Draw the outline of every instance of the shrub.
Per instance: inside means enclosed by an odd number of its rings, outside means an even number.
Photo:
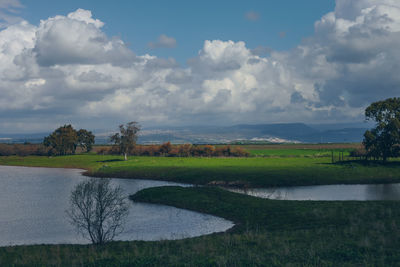
[[[163,156],[164,154],[164,156],[169,154],[172,149],[172,146],[170,142],[168,142],[163,144],[162,144],[159,149],[159,151]]]
[[[15,155],[20,156],[39,155],[37,156],[49,155],[49,151],[51,151],[52,150],[40,144],[32,144],[26,143],[28,144],[0,144],[0,156],[8,156]]]
[[[216,147],[211,145],[193,145],[189,144],[177,145],[173,145],[169,142],[159,145],[137,145],[133,148],[131,150],[129,154],[139,156],[154,156],[177,157],[243,157],[247,157],[251,154],[244,149],[240,147],[232,148],[229,145],[227,146]],[[111,147],[103,147],[97,150],[97,154],[107,155],[105,154],[113,155],[117,155],[121,154],[118,147],[113,146]]]

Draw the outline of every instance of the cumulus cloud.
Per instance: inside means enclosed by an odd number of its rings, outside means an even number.
[[[115,65],[129,64],[135,59],[135,55],[125,45],[120,39],[110,39],[101,31],[101,27],[105,24],[100,21],[93,19],[90,11],[80,9],[66,16],[57,16],[41,22],[36,32],[35,46],[33,52],[39,65],[46,66],[73,64],[92,64],[111,63]]]
[[[103,128],[131,120],[139,121],[144,124],[218,124],[310,121],[319,122],[362,120],[364,107],[374,101],[399,95],[400,89],[400,51],[400,2],[389,0],[363,0],[351,1],[337,0],[335,10],[325,15],[315,23],[315,33],[290,51],[273,51],[266,46],[250,49],[241,41],[206,40],[195,58],[189,59],[186,67],[180,67],[173,58],[160,58],[150,55],[135,55],[120,39],[108,37],[102,30],[104,23],[93,17],[90,11],[80,9],[65,16],[57,16],[41,21],[39,25],[32,25],[24,21],[11,25],[0,31],[0,127],[29,127],[36,130],[30,120],[52,128],[67,122],[82,123],[82,127]]]
[[[153,49],[162,48],[175,48],[177,44],[176,39],[172,37],[168,36],[164,34],[161,34],[156,42],[150,42],[149,41],[148,46]]]
[[[295,63],[303,65],[312,66],[310,71],[303,72],[303,78],[308,78],[314,80],[314,89],[319,97],[319,105],[345,107],[362,109],[368,103],[384,98],[398,95],[400,87],[399,78],[395,73],[399,70],[398,60],[400,55],[397,48],[400,43],[400,2],[389,0],[373,1],[375,0],[353,1],[337,0],[335,12],[328,13],[315,24],[315,36],[311,37],[294,51],[290,52],[290,56],[295,57]],[[293,63],[293,59],[287,63]]]

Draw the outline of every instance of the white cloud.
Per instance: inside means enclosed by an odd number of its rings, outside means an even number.
[[[37,26],[24,22],[12,25],[0,31],[0,124],[18,128],[29,120],[38,122],[45,121],[44,127],[70,122],[85,123],[85,127],[103,128],[131,120],[139,121],[144,124],[231,124],[241,122],[255,123],[304,121],[309,122],[349,121],[363,118],[363,110],[370,102],[389,97],[397,96],[400,92],[400,51],[400,4],[395,1],[375,1],[369,0],[347,1],[337,0],[337,6],[334,12],[327,14],[315,23],[315,34],[290,51],[276,52],[264,47],[249,49],[244,42],[206,40],[196,57],[189,60],[186,68],[179,67],[173,58],[160,58],[150,55],[136,56],[119,38],[109,38],[102,30],[103,22],[92,17],[91,11],[79,10],[65,16],[58,16],[44,20]]]
[[[0,27],[5,27],[16,23],[22,21],[22,17],[21,19],[18,15],[19,9],[23,8],[23,6],[20,2],[19,0],[0,0]]]
[[[363,107],[373,101],[384,98],[399,95],[399,79],[395,74],[398,70],[398,62],[400,54],[397,48],[400,43],[400,2],[388,0],[376,1],[369,0],[361,1],[347,1],[337,0],[336,11],[326,15],[316,23],[316,34],[303,45],[303,54],[293,51],[289,56],[295,56],[298,64],[312,66],[312,70],[302,75],[308,75],[314,79],[314,88],[319,96],[319,105],[333,105],[341,107],[359,108],[361,114]]]
[[[57,16],[46,20],[42,20],[36,32],[36,40],[34,52],[39,65],[46,66],[73,64],[93,64],[110,63],[116,65],[129,64],[135,59],[135,55],[125,45],[120,39],[109,39],[101,30],[103,23],[97,19],[93,19],[90,11],[79,9],[66,17],[64,16]]]
[[[88,24],[93,24],[96,28],[100,28],[104,26],[104,23],[97,19],[94,19],[93,20],[91,11],[82,9],[79,9],[74,12],[70,13],[67,17],[73,20],[82,21]]]
[[[161,34],[156,42],[150,42],[149,41],[148,46],[153,49],[162,48],[175,48],[177,44],[176,39],[172,37],[170,37],[164,34]]]

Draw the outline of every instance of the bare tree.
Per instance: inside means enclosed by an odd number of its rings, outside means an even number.
[[[124,159],[127,160],[127,156],[130,150],[132,150],[136,144],[137,139],[137,135],[140,129],[140,125],[136,122],[130,122],[125,125],[127,126],[121,125],[119,127],[120,133],[117,133],[111,136],[110,137],[110,141],[112,142],[119,147],[120,152],[124,155]]]
[[[121,187],[115,187],[110,184],[110,179],[104,178],[91,178],[90,180],[79,183],[71,193],[70,202],[70,208],[66,211],[70,219],[71,224],[75,226],[78,232],[88,239],[94,244],[102,244],[111,240],[123,231],[123,225],[128,214],[128,206]]]

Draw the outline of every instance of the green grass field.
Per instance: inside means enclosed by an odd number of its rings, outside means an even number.
[[[164,204],[220,216],[235,222],[236,226],[228,232],[181,240],[150,242],[113,242],[101,247],[86,245],[47,245],[4,247],[0,248],[0,266],[33,265],[42,266],[238,266],[397,266],[400,261],[400,216],[399,201],[338,202],[266,200],[230,192],[214,187],[195,187],[191,188],[169,187],[160,187],[142,190],[131,197],[135,201]],[[400,181],[400,165],[395,160],[385,165],[377,163],[346,162],[332,164],[330,156],[316,156],[307,151],[301,155],[302,148],[286,147],[272,157],[228,158],[187,158],[131,157],[125,162],[119,156],[82,155],[49,158],[45,157],[0,157],[0,165],[84,168],[92,175],[115,177],[158,179],[204,185],[214,181],[222,181],[257,187],[281,185],[295,185],[349,183],[384,183]]]
[[[180,158],[158,157],[130,157],[128,161],[123,161],[121,156],[105,156],[90,154],[47,158],[35,156],[25,157],[0,157],[0,165],[9,165],[53,167],[83,168],[88,170],[88,174],[100,177],[114,177],[164,180],[205,185],[217,182],[228,183],[252,187],[331,184],[372,183],[388,183],[400,181],[400,165],[395,162],[385,165],[371,162],[367,164],[354,162],[331,163],[331,157],[260,157],[238,158]]]
[[[244,148],[250,152],[251,156],[278,157],[331,157],[332,151],[337,159],[340,152],[344,152],[345,156],[348,156],[350,151],[362,148],[361,144],[357,143],[350,143],[348,144],[278,144],[256,145],[234,145],[234,147],[237,146]]]
[[[331,157],[332,151],[332,150],[322,149],[277,149],[273,150],[269,149],[251,149],[249,150],[248,150],[252,156],[276,157]],[[335,156],[338,157],[338,153],[340,152],[344,152],[345,156],[348,156],[349,154],[350,149],[335,149],[337,150],[333,150],[333,151]]]

